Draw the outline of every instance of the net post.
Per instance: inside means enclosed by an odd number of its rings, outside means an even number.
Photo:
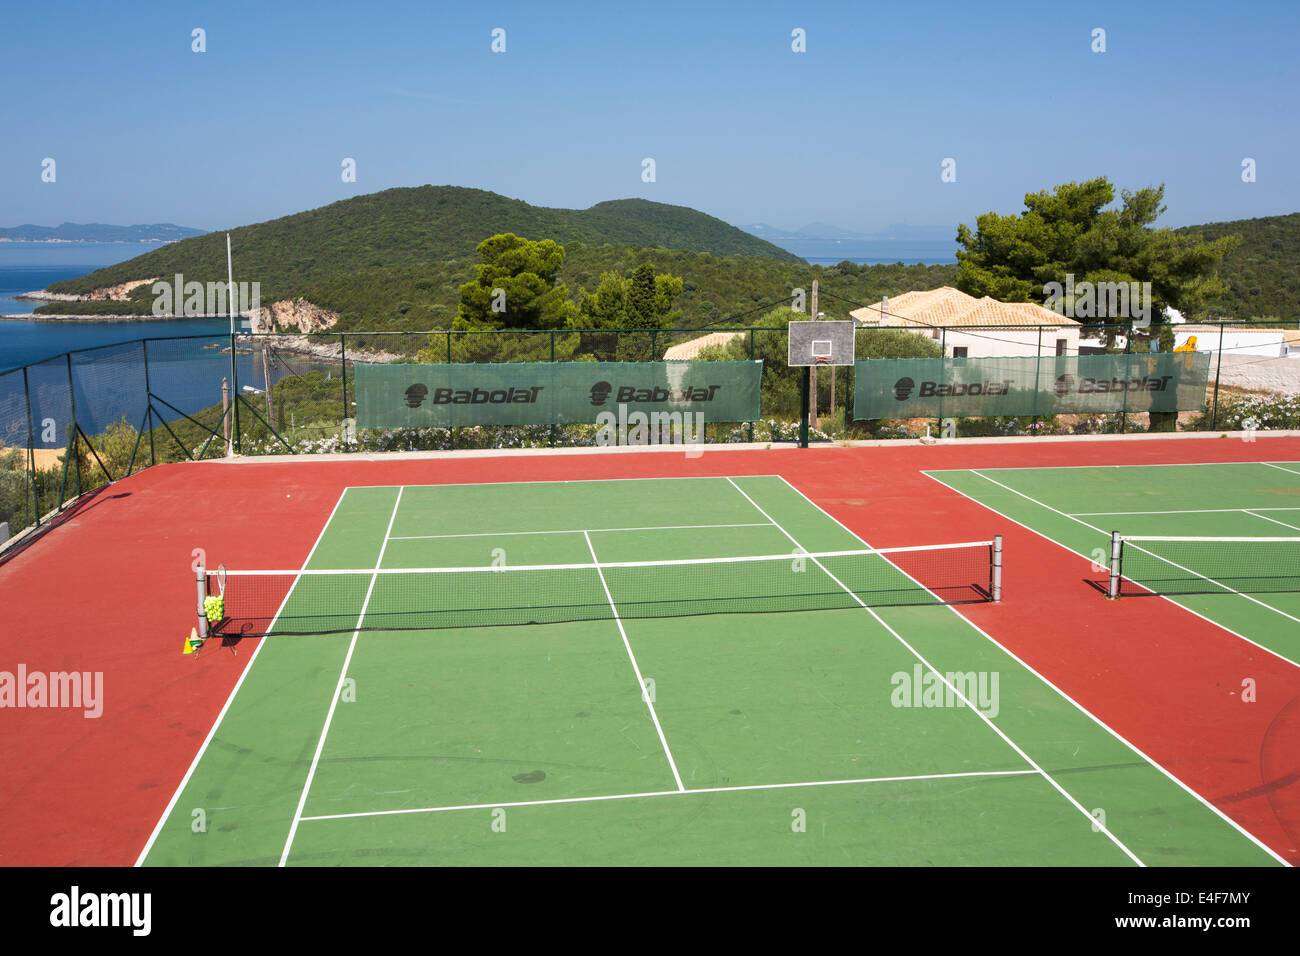
[[[1109,577],[1107,595],[1108,599],[1118,599],[1120,595],[1120,584],[1122,568],[1122,539],[1118,531],[1113,531],[1111,538]]]
[[[993,556],[992,569],[991,592],[993,602],[1000,602],[1002,589],[1003,547],[1002,534],[994,535],[993,546]]]
[[[204,603],[206,596],[206,573],[202,560],[195,563],[196,579],[197,601],[198,633],[201,640],[206,641],[209,635],[207,618]]]

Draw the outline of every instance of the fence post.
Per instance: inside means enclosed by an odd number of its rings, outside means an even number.
[[[752,361],[754,357],[754,330],[751,326],[749,330],[749,345],[748,358]],[[748,422],[748,435],[749,443],[753,443],[753,435],[754,421]],[[760,382],[760,402],[761,400],[761,380]],[[762,413],[761,407],[759,412]]]
[[[239,412],[239,390],[237,374],[236,334],[230,332],[232,381],[231,385],[233,425],[233,438],[234,450],[236,454],[243,452],[240,437]]]
[[[71,360],[71,350],[65,354],[68,375],[69,397],[72,422],[72,431],[71,453],[76,463],[77,495],[81,495],[83,490],[81,476],[79,454],[80,428],[77,419],[75,401],[75,390],[73,380]],[[60,509],[63,503],[61,499],[60,504]]]
[[[222,385],[222,417],[224,437],[226,445],[226,453],[229,457],[232,452],[231,439],[230,400],[229,381],[223,376]]]
[[[941,368],[940,381],[941,385],[946,385],[947,358],[946,351],[946,326],[941,329],[941,357],[940,355]],[[939,399],[939,417],[937,420],[939,437],[942,437],[943,427],[943,396],[941,392]]]
[[[553,328],[550,332],[550,362],[555,363],[555,331]],[[556,440],[556,426],[553,421],[549,427],[549,444],[554,449]]]
[[[340,333],[341,357],[342,403],[342,421],[345,423],[351,416],[349,413],[348,398],[346,384],[346,333]],[[346,440],[343,444],[346,452],[347,445]],[[346,424],[344,426],[346,435]]]
[[[1128,389],[1124,388],[1123,408],[1121,414],[1121,434],[1126,434],[1127,422],[1127,407]],[[1126,342],[1124,354],[1127,358],[1131,354],[1131,348],[1133,340],[1133,327],[1129,325],[1126,335]],[[1126,357],[1125,369],[1125,376],[1127,381],[1129,374],[1129,369]]]
[[[1221,367],[1221,362],[1223,349],[1224,329],[1224,324],[1221,320],[1220,325],[1220,336],[1216,359],[1216,367],[1215,382],[1213,396],[1213,407],[1211,428],[1217,428],[1217,412]]]
[[[1034,401],[1033,406],[1034,411],[1033,418],[1034,424],[1038,424],[1039,416],[1040,374],[1041,369],[1042,349],[1042,336],[1043,328],[1040,324],[1037,333],[1036,359]]]
[[[446,332],[446,358],[447,364],[452,364],[451,329]]]
[[[147,414],[146,418],[149,429],[151,467],[157,463],[154,441],[154,427],[152,421],[152,395],[148,364],[147,344],[148,339],[141,339],[146,390]]]
[[[31,405],[28,366],[24,365],[23,370],[24,392],[25,398],[28,429],[28,468],[29,482],[31,486],[34,520],[33,524],[39,528],[40,520],[40,505],[39,496],[36,485],[36,470],[34,453],[35,443]]]

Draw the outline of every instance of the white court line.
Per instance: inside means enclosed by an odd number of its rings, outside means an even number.
[[[413,489],[422,489],[511,485],[561,485],[618,483],[632,481],[722,481],[727,480],[727,476],[716,475],[680,476],[619,477],[579,479],[554,479],[539,481],[513,480],[486,482],[458,482],[399,485],[395,484],[348,486],[349,488],[368,489],[403,487]],[[776,475],[745,475],[744,477],[780,477]]]
[[[1021,658],[960,612],[957,607],[948,604],[947,609],[975,631],[1072,705],[1081,713],[1126,746],[1196,800],[1277,861],[1288,866],[1292,865],[1243,827],[1091,712]],[[1016,520],[938,479],[931,472],[922,472],[928,478],[997,515],[1088,561],[1089,557],[1071,549],[1042,533]],[[786,480],[787,485],[819,511],[862,543],[867,544],[865,540],[823,509]],[[1250,640],[1223,628],[1251,644]],[[1210,623],[1209,619],[1190,611]],[[1262,646],[1261,649],[1280,657]]]
[[[1095,469],[1120,469],[1162,467],[1195,467],[1252,465],[1269,463],[1249,460],[1243,461],[1164,462],[1145,462],[1121,464],[1099,464],[1052,466],[1031,465],[1019,466],[1004,466],[982,469],[986,471],[1076,471],[1080,468]],[[934,471],[969,471],[974,469],[962,468],[941,468]]]
[[[1216,580],[1184,567],[1168,559],[1153,553],[1135,544],[1138,549],[1172,566],[1192,574],[1216,585],[1224,590],[1288,619],[1300,624],[1300,619],[1280,609],[1234,589]],[[1028,495],[983,474],[979,470],[969,469],[970,473],[1017,495],[1041,507],[1068,518],[1098,533],[1110,537],[1109,533],[1072,515],[1067,514]],[[1297,663],[1275,652],[1270,652],[1292,664]],[[1140,580],[1134,583],[1141,585]]]
[[[266,641],[258,641],[258,644],[231,691],[199,750],[175,791],[134,865],[141,866],[161,832],[164,824],[174,809],[181,794],[191,778],[222,722],[245,678],[252,669],[255,661]],[[347,492],[346,487],[339,496],[302,565],[302,570],[307,567]],[[275,623],[293,591],[295,585],[291,585],[277,610],[268,630],[273,630]]]
[[[1295,530],[1300,530],[1300,525],[1293,525],[1250,510],[1243,509],[1244,513],[1249,514],[1253,516]],[[1259,509],[1262,510],[1285,510],[1283,509]],[[1288,510],[1300,510],[1300,509],[1285,509]]]
[[[472,804],[332,814],[304,817],[304,822],[442,812],[560,805],[673,796],[677,797],[703,794],[773,790],[951,779],[975,777],[1017,776],[1036,775],[1033,769],[1002,771],[978,771],[788,783],[764,784],[654,791],[647,792],[495,803]]]
[[[510,537],[528,535],[564,535],[581,534],[585,532],[596,533],[692,529],[730,528],[743,527],[765,527],[767,523],[758,523],[685,525],[675,526],[656,526],[613,528],[573,529],[514,532],[506,531],[500,532],[453,534],[392,536],[391,540],[411,540],[482,537]]]
[[[370,599],[375,585],[391,531],[399,508],[404,488],[399,486],[393,510],[389,521],[370,583],[345,657],[325,721],[317,745],[279,862],[280,868],[286,865],[292,843],[301,820],[303,809],[318,766],[325,742],[343,687]]]
[[[634,669],[642,698],[647,706],[679,790],[685,789],[669,748],[661,725],[653,704],[649,697],[643,676],[629,642],[615,603],[607,584],[589,535],[584,531],[584,536],[612,611],[630,660]]]
[[[1249,512],[1248,508],[1221,508],[1219,509],[1191,509],[1164,511],[1109,511],[1085,513],[1074,513],[1067,515],[1071,517],[1110,516],[1130,516],[1188,514],[1217,513],[1230,513]],[[1270,507],[1256,506],[1255,510],[1282,511],[1300,511],[1300,507]],[[986,469],[990,470],[1002,470],[1000,469]]]
[[[1013,518],[983,501],[946,483],[931,472],[921,472],[930,479],[967,499],[1055,545],[1076,555],[1092,564],[1094,559],[1065,545],[1039,530]],[[1266,647],[1227,626],[1204,615],[1166,595],[1157,595],[1160,599],[1165,600],[1181,610],[1193,615],[1237,638],[1293,666],[1300,666],[1300,663]],[[1034,502],[1049,510],[1057,510],[1038,502]],[[1073,517],[1062,512],[1056,512],[1066,517]]]
[[[949,690],[957,697],[1050,785],[1084,816],[1096,830],[1100,830],[1127,856],[1138,866],[1142,867],[1146,864],[1108,829],[1104,823],[1099,821],[985,714],[972,703],[944,674],[939,671],[917,650],[913,647],[872,608],[868,606],[852,591],[819,562],[813,559],[816,564],[838,585],[848,593],[884,628],[919,661],[942,681]],[[761,513],[802,551],[807,550],[732,480],[728,478],[729,482]]]
[[[1258,462],[1261,464],[1274,468],[1288,472],[1293,474],[1300,475],[1300,471],[1298,471],[1268,462]]]

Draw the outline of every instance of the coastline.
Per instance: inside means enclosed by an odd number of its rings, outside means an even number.
[[[112,323],[122,323],[152,321],[173,321],[203,319],[226,319],[228,315],[220,314],[177,315],[173,314],[155,315],[151,313],[145,314],[53,314],[18,313],[14,314],[0,314],[0,321],[69,322]],[[240,315],[241,320],[247,318]]]

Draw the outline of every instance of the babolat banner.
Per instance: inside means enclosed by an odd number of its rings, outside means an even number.
[[[1031,357],[902,359],[868,359],[855,362],[855,420],[916,418],[1018,416],[1131,412],[1170,412],[1203,408],[1210,364],[1208,353],[1166,353]]]
[[[700,413],[707,422],[748,422],[758,419],[762,361],[723,362],[596,363],[592,362],[481,364],[355,364],[355,386],[358,427],[394,427],[417,428],[480,425],[564,424],[595,423],[601,412],[625,413]]]

